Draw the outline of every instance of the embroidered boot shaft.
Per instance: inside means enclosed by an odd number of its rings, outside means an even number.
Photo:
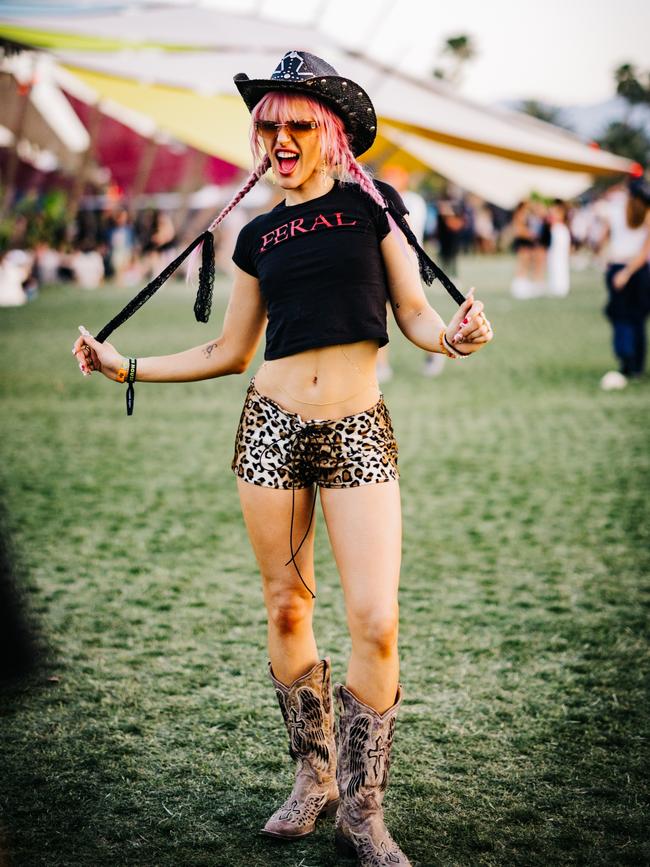
[[[313,832],[317,818],[324,813],[334,814],[339,801],[336,779],[336,748],[334,736],[334,720],[329,659],[325,658],[288,687],[275,678],[269,663],[269,674],[274,685],[282,714],[289,736],[289,753],[297,763],[295,784],[287,800],[271,817],[262,830],[264,834],[287,839],[299,838]]]
[[[398,709],[402,699],[402,690],[399,686],[395,704],[382,714],[360,701],[344,686],[336,684],[335,691],[339,713],[338,743],[339,747],[337,777],[341,799],[336,818],[336,846],[340,854],[357,855],[360,867],[389,867],[395,865],[410,867],[411,863],[391,837],[384,823],[382,803],[387,784],[390,764],[390,755]]]

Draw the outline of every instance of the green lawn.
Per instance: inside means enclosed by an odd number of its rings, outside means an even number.
[[[470,362],[448,363],[441,379],[421,378],[421,354],[393,330],[394,379],[384,388],[400,444],[405,531],[401,637],[404,707],[397,727],[387,820],[415,865],[650,865],[648,802],[648,683],[650,388],[647,379],[619,392],[600,392],[599,377],[613,366],[599,274],[583,271],[567,300],[513,301],[506,291],[513,263],[506,259],[463,261],[463,282],[481,287],[497,335],[493,346]],[[96,332],[130,295],[109,287],[93,293],[52,287],[24,309],[1,310],[2,419],[0,484],[28,582],[29,600],[52,650],[50,663],[21,689],[0,695],[0,831],[16,865],[179,867],[328,867],[337,863],[329,820],[310,839],[288,846],[274,845],[255,833],[290,788],[291,770],[277,706],[266,675],[265,619],[254,559],[247,546],[229,462],[247,376],[196,384],[137,386],[135,416],[125,416],[123,387],[79,373],[69,352],[80,322]],[[222,283],[210,327],[193,322],[192,300],[183,285],[168,286],[114,337],[121,352],[141,355],[174,351],[217,334],[226,298]],[[332,655],[335,679],[341,679],[349,646],[337,577],[319,521],[317,630],[321,652]],[[434,297],[445,316],[453,307],[437,289]]]

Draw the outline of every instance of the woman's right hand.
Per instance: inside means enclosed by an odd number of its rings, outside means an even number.
[[[109,343],[99,343],[87,330],[84,326],[79,326],[81,335],[75,342],[72,351],[79,363],[80,369],[84,376],[90,375],[93,371],[97,371],[113,381],[117,381],[117,373],[124,363],[124,357]]]

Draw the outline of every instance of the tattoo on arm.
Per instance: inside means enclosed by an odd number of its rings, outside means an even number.
[[[213,351],[215,349],[218,347],[218,342],[215,341],[214,343],[210,344],[203,349],[203,352],[206,358],[210,358]]]

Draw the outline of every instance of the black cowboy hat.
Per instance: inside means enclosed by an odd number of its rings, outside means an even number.
[[[244,72],[234,76],[234,81],[250,112],[269,91],[288,91],[314,97],[331,107],[343,120],[350,138],[353,154],[358,156],[370,148],[376,136],[377,120],[374,108],[368,95],[358,84],[339,75],[333,67],[319,57],[304,51],[293,50],[286,53],[269,79],[250,79]]]

